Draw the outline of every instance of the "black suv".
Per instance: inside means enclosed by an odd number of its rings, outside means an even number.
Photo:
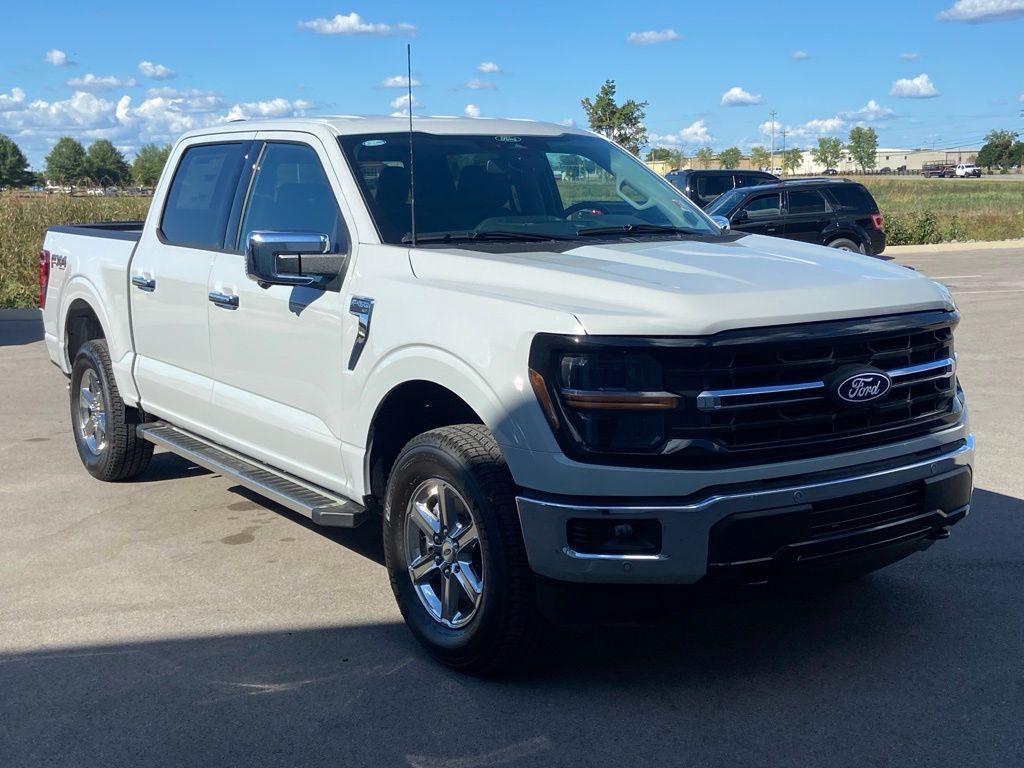
[[[778,181],[778,177],[766,172],[749,170],[675,170],[666,174],[665,178],[690,199],[702,208],[706,207],[720,195],[735,188],[746,187],[768,182]]]
[[[859,182],[835,179],[803,179],[735,189],[718,197],[705,211],[708,215],[726,218],[732,230],[787,238],[877,256],[885,250],[885,237],[882,216],[870,192]]]

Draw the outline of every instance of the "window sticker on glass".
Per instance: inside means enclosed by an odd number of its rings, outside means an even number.
[[[368,147],[376,147],[385,145],[387,142],[383,139],[370,139],[362,142],[362,145]]]

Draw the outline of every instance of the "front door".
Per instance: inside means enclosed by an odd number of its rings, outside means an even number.
[[[315,232],[329,236],[332,253],[350,252],[350,240],[339,203],[339,189],[323,146],[314,136],[297,143],[293,137],[306,134],[259,134],[264,142],[242,212],[236,247],[217,256],[210,275],[208,304],[211,352],[215,381],[210,412],[218,440],[247,454],[343,493],[346,486],[342,465],[340,431],[343,400],[342,389],[347,362],[343,347],[343,329],[351,318],[343,302],[342,275],[323,288],[261,285],[246,276],[244,250],[250,231]]]
[[[136,353],[134,374],[144,410],[185,427],[201,428],[209,407],[213,377],[207,325],[208,321],[207,285],[212,265],[224,243],[225,234],[242,169],[254,132],[211,143],[189,145],[169,161],[177,164],[170,182],[163,211],[151,211],[149,219],[156,224],[145,228],[129,268],[132,331]],[[155,199],[161,200],[160,189]]]
[[[751,198],[731,216],[731,227],[736,230],[756,234],[779,236],[783,234],[783,228],[781,201],[781,192],[772,192],[755,196]]]

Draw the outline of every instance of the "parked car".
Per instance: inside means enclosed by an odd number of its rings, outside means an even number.
[[[774,236],[878,256],[885,250],[885,235],[882,216],[871,194],[862,184],[845,179],[802,179],[734,190],[720,197],[705,210],[712,217],[723,217],[734,230]]]
[[[918,272],[812,245],[723,230],[676,189],[604,137],[558,125],[509,120],[418,119],[412,134],[403,118],[345,117],[232,122],[187,133],[173,148],[144,222],[50,227],[39,255],[39,296],[49,357],[69,379],[71,429],[84,468],[99,481],[125,481],[142,475],[158,445],[329,527],[375,526],[398,607],[417,640],[443,663],[488,674],[529,661],[559,607],[596,594],[597,618],[610,619],[619,607],[670,605],[659,585],[749,584],[871,570],[928,547],[969,512],[974,445],[956,372],[953,336],[959,317],[947,290]],[[865,206],[861,185],[832,182],[743,187],[729,192],[752,221],[773,205],[809,222]],[[166,505],[163,515],[191,509],[183,498]]]
[[[955,165],[954,174],[957,178],[980,178],[981,174],[981,169],[972,163],[962,163]]]
[[[838,176],[838,171],[833,168],[826,168],[823,173],[823,175],[828,176]]]
[[[699,206],[706,207],[720,195],[735,188],[746,187],[766,182],[778,181],[778,177],[767,172],[750,170],[678,170],[667,173],[665,178]]]
[[[888,166],[885,166],[879,169],[878,173],[882,175],[889,175],[893,173],[892,168]]]

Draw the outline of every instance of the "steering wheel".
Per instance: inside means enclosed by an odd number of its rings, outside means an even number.
[[[591,215],[604,215],[609,213],[609,209],[600,203],[584,202],[572,204],[569,208],[565,209],[564,218],[568,220],[573,217],[582,218],[576,215],[585,211]]]

